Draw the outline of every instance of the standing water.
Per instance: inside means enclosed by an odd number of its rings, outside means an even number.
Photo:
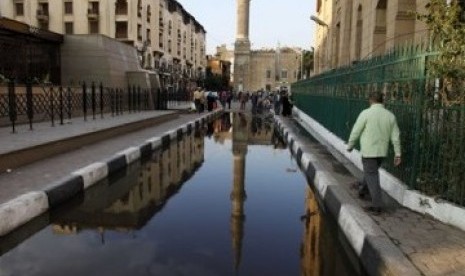
[[[171,143],[169,147],[156,150],[149,160],[133,165],[119,175],[106,179],[62,207],[44,215],[21,229],[0,240],[0,276],[22,275],[230,275],[359,275],[358,266],[331,219],[323,216],[315,195],[287,149],[274,133],[272,117],[250,117],[241,113],[224,113],[221,118]]]

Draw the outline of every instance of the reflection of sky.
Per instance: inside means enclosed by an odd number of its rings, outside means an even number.
[[[230,139],[220,145],[207,138],[205,145],[205,161],[199,170],[182,188],[179,193],[173,196],[162,210],[158,213],[139,231],[125,233],[105,231],[103,245],[101,235],[96,231],[82,231],[77,234],[63,235],[54,235],[50,227],[41,231],[11,251],[0,258],[0,276],[21,275],[210,275],[234,275],[231,224],[231,198],[233,165]],[[302,238],[303,226],[299,219],[305,210],[305,180],[301,173],[289,173],[285,170],[290,167],[297,168],[291,159],[288,150],[275,150],[270,146],[249,146],[246,163],[245,187],[246,191],[244,232],[241,267],[240,271],[242,275],[262,275],[267,271],[274,271],[278,275],[299,275],[299,248]]]

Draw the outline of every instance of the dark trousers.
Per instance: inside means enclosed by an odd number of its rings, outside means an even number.
[[[372,203],[373,207],[382,207],[382,197],[380,184],[379,177],[379,169],[384,159],[383,157],[378,157],[376,158],[362,158],[363,169],[364,173],[364,177],[361,183],[360,191],[362,193],[368,189],[372,199]]]

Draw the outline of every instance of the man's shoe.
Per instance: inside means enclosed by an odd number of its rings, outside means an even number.
[[[367,189],[363,189],[362,187],[362,183],[358,181],[357,181],[350,184],[350,188],[353,190],[356,190],[359,198],[362,199],[363,199],[367,196],[368,192]]]

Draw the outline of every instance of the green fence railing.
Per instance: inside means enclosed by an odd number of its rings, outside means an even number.
[[[396,115],[401,132],[403,164],[397,168],[392,166],[393,151],[382,166],[410,187],[431,195],[448,200],[465,206],[465,148],[464,144],[465,132],[465,107],[461,105],[445,107],[437,100],[438,82],[427,78],[427,60],[435,58],[436,53],[421,47],[406,47],[397,49],[389,54],[360,62],[352,66],[330,71],[292,85],[292,92],[295,105],[344,141],[348,139],[351,129],[359,113],[368,106],[368,93],[376,90],[385,92],[385,105]]]

